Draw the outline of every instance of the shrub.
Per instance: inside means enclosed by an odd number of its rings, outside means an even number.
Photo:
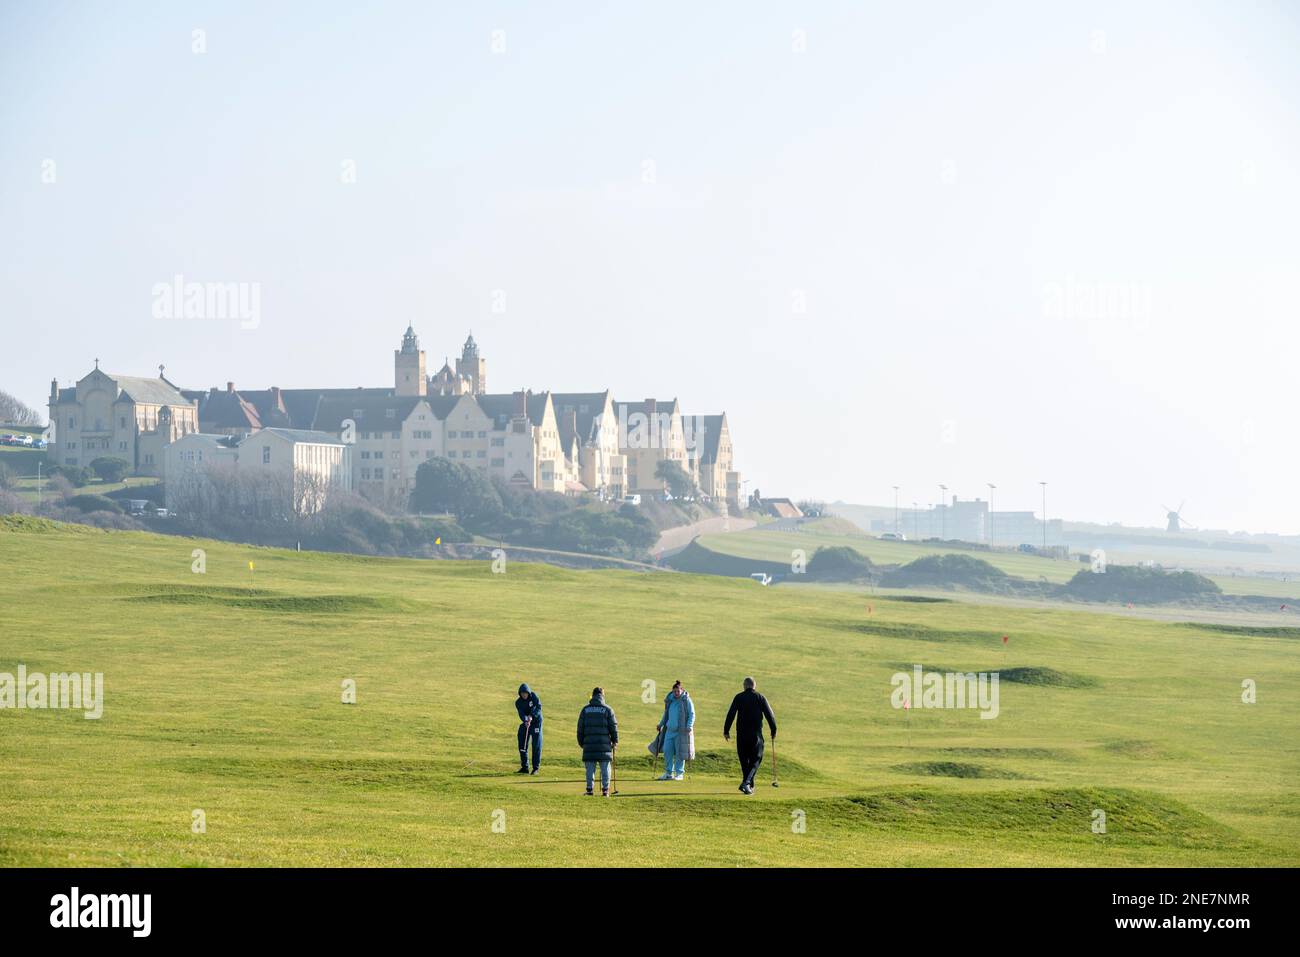
[[[88,494],[81,494],[68,497],[66,504],[69,508],[74,508],[83,513],[98,512],[107,512],[121,514],[123,510],[117,503],[100,495]]]
[[[812,577],[831,580],[858,580],[874,577],[874,566],[868,558],[849,546],[819,547],[808,564],[807,573]]]
[[[131,470],[131,464],[124,459],[104,456],[96,458],[91,462],[89,467],[99,479],[105,483],[114,483],[121,482]]]

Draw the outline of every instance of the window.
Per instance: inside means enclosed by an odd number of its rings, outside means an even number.
[[[486,431],[479,430],[476,436],[481,439],[486,437]]]
[[[126,419],[124,416],[120,418],[120,428],[125,429],[126,427]]]
[[[434,457],[434,453],[431,449],[425,452],[425,459],[431,459]]]
[[[368,480],[370,477],[370,468],[361,468],[361,478],[364,480]]]
[[[458,456],[455,450],[450,450],[452,451],[448,451],[447,456],[450,459],[454,459]]]
[[[70,417],[68,420],[68,426],[70,429],[75,428],[75,418]]]
[[[262,453],[262,464],[271,464],[271,446],[263,446]]]
[[[363,460],[371,458],[371,452],[364,450],[361,453],[361,457]]]
[[[500,468],[504,467],[505,463],[505,458],[493,458],[491,461],[491,466],[495,468]]]
[[[397,440],[401,438],[401,434],[400,431],[395,431],[391,432],[391,439]]]
[[[396,415],[395,416],[396,410],[392,408],[385,409],[385,419],[395,419]]]
[[[486,458],[486,451],[480,449],[477,453],[477,458]]]
[[[372,454],[374,459],[384,459],[384,451],[376,451]]]
[[[491,445],[494,447],[504,447],[504,437],[495,437],[491,439]]]
[[[448,432],[448,437],[453,439],[457,437],[457,431],[452,430]]]
[[[399,470],[395,468],[391,470],[391,478],[396,481],[399,477]]]

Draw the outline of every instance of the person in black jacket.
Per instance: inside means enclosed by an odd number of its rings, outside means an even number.
[[[739,790],[746,794],[754,794],[753,780],[764,755],[763,720],[767,721],[773,740],[776,736],[777,728],[771,707],[764,696],[755,690],[755,680],[751,677],[745,677],[743,681],[744,690],[735,696],[726,717],[724,728],[724,738],[730,741],[730,733],[734,719],[737,729],[736,745],[743,775]]]
[[[519,686],[515,705],[520,721],[517,735],[521,766],[517,774],[537,774],[539,769],[542,744],[542,708],[540,699],[536,693],[532,692],[528,684],[524,683]],[[529,741],[531,741],[532,759],[532,771],[529,771],[528,755]]]
[[[580,711],[577,727],[577,740],[582,749],[586,772],[586,796],[592,796],[595,768],[598,763],[601,770],[602,796],[609,797],[610,764],[619,739],[616,717],[612,709],[605,705],[603,688],[595,687],[589,704]]]

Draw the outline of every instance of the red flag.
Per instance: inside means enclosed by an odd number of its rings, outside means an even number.
[[[1008,642],[1009,639],[1007,635],[1003,635],[1001,640],[1004,645]]]

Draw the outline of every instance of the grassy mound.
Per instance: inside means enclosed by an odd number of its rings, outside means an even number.
[[[1011,576],[984,560],[963,554],[926,555],[901,567],[887,571],[881,576],[880,584],[885,587],[897,588],[918,587],[964,588],[976,591],[1003,591],[1011,580]]]
[[[1099,682],[1093,677],[1062,672],[1048,667],[1016,667],[997,669],[1001,681],[1044,687],[1071,688],[1088,688],[1097,686]]]
[[[1062,595],[1080,600],[1100,602],[1131,602],[1137,604],[1150,604],[1201,600],[1222,594],[1221,588],[1207,577],[1191,572],[1166,572],[1158,569],[1129,566],[1109,565],[1103,574],[1081,569],[1060,591]]]
[[[1177,627],[1186,627],[1232,635],[1278,638],[1300,638],[1300,627],[1237,625],[1210,623],[1187,622],[1177,623]]]
[[[826,581],[855,581],[870,580],[875,577],[875,567],[871,561],[855,549],[848,546],[819,547],[808,564],[807,573],[810,578]]]
[[[1024,775],[1005,769],[969,763],[941,761],[928,761],[894,765],[891,770],[909,774],[956,778],[984,778],[1021,779]]]

